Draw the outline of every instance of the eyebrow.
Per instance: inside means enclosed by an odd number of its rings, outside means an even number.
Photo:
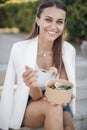
[[[64,21],[64,19],[62,18],[58,19],[56,20]],[[50,16],[45,16],[45,17],[49,18],[53,18]]]

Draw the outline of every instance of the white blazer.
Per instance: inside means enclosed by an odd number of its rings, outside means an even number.
[[[10,58],[9,61],[6,76],[4,85],[1,97],[0,108],[0,128],[4,130],[8,130],[9,128],[18,129],[20,128],[23,118],[27,103],[27,101],[29,94],[29,87],[26,86],[23,81],[22,76],[22,75],[25,70],[25,65],[28,65],[34,69],[36,64],[37,53],[38,43],[38,37],[33,38],[35,39],[31,39],[23,41],[18,42],[14,44],[11,50]],[[76,53],[74,48],[72,45],[65,41],[63,41],[62,54],[63,60],[68,78],[70,82],[71,81],[75,86],[75,55]],[[70,106],[74,116],[75,113],[75,99],[73,99]],[[15,77],[17,78],[17,89],[14,91]],[[73,92],[75,96],[76,94],[76,88],[74,86]]]

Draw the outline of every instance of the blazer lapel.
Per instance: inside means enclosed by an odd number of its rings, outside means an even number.
[[[31,67],[33,70],[35,68],[37,56],[38,42],[38,37],[35,37],[35,38],[31,40],[29,44],[29,48],[27,48],[28,50],[26,54],[25,63],[27,66],[28,64],[30,68]]]
[[[74,59],[73,54],[73,53],[67,43],[67,42],[64,41],[63,43],[62,54],[63,60],[65,67],[66,71],[69,81],[73,82],[75,85],[75,72],[74,61],[73,57]]]

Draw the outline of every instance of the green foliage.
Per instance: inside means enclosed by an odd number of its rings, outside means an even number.
[[[36,15],[36,9],[39,1],[31,2],[32,1],[26,2],[20,2],[22,3],[18,2],[11,2],[11,1],[4,4],[1,4],[0,7],[0,27],[15,27],[20,28],[18,29],[22,32],[30,32]]]
[[[32,26],[33,23],[36,15],[36,9],[38,5],[41,1],[41,0],[32,1],[30,0],[25,0],[27,2],[23,2],[25,1],[23,0],[17,0],[17,2],[13,2],[13,0],[1,0],[0,2],[3,2],[0,5],[0,26],[1,28],[6,27],[17,27],[22,32],[28,32],[30,33]],[[68,33],[68,37],[67,37],[69,41],[73,41],[86,40],[87,38],[87,1],[85,0],[62,0],[67,6],[68,11],[67,15],[66,32]]]
[[[67,18],[67,24],[66,26],[68,34],[68,38],[70,41],[74,41],[78,42],[80,40],[84,40],[86,39],[87,41],[87,1],[85,0],[70,0],[66,1],[68,0],[63,0],[64,2],[67,6],[68,11]]]
[[[0,0],[0,3],[5,3],[9,0]]]

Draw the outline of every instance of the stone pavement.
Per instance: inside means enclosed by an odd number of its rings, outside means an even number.
[[[80,47],[79,49],[75,49],[77,50],[76,63],[76,82],[77,86],[76,86],[77,91],[76,95],[77,93],[76,102],[76,115],[74,119],[74,123],[76,130],[87,130],[87,57],[82,55],[81,56],[81,52]],[[0,34],[0,85],[3,86],[3,83],[4,79],[7,66],[8,60],[9,58],[10,50],[14,42],[28,38],[26,37],[28,36],[21,35],[17,34],[19,35],[7,34]],[[24,129],[19,129],[22,130],[32,130],[28,128],[22,128]],[[2,88],[1,86],[0,89]],[[37,129],[40,130],[42,129]],[[78,52],[79,50],[79,54]]]

